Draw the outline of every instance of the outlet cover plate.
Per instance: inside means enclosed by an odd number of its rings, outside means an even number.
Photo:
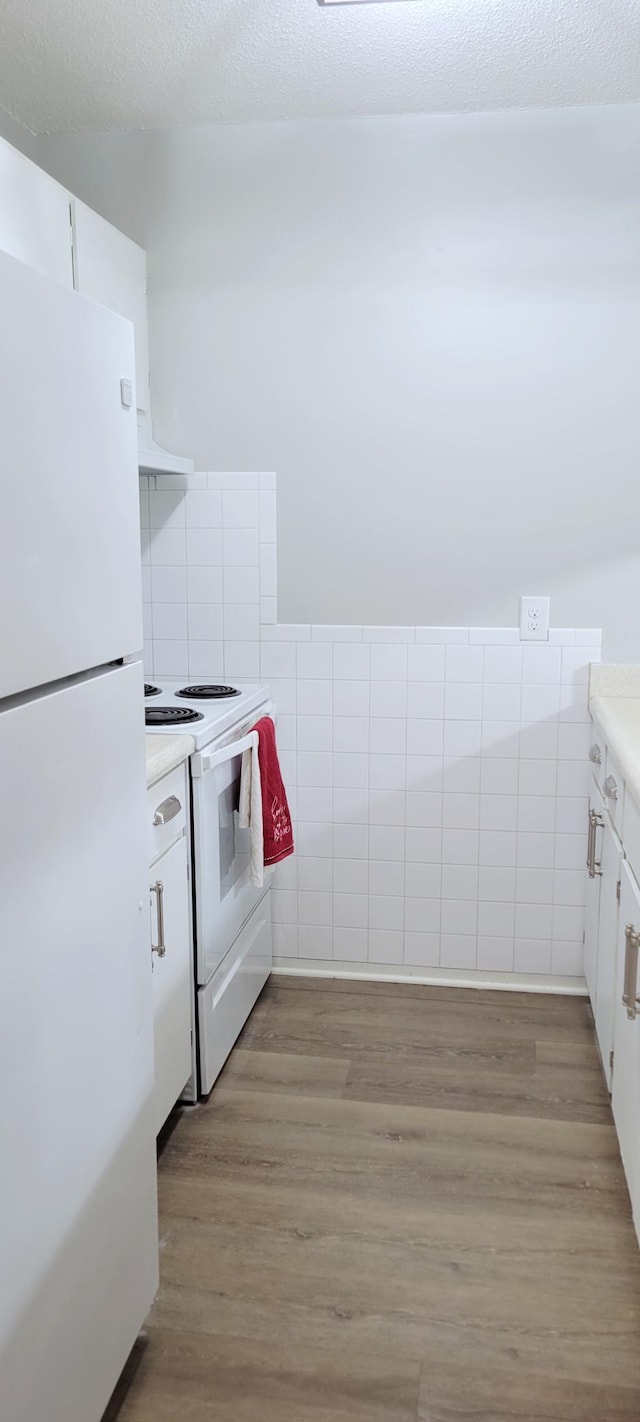
[[[520,641],[548,641],[549,633],[550,609],[550,598],[546,596],[534,595],[521,596],[520,603]]]

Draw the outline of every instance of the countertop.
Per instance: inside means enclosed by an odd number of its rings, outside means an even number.
[[[188,759],[195,749],[195,742],[193,737],[182,733],[178,735],[145,735],[147,778],[147,787],[154,784],[173,769]]]
[[[640,698],[640,665],[624,664],[592,663],[590,668],[589,691],[590,700],[597,698]]]
[[[594,721],[619,766],[622,775],[636,802],[640,805],[640,668],[632,666],[609,666],[605,665],[591,667],[589,709]]]

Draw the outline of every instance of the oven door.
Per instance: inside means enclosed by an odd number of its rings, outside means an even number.
[[[240,930],[268,888],[273,871],[265,869],[264,886],[256,889],[251,883],[249,853],[249,831],[239,829],[238,820],[242,754],[252,743],[247,735],[220,749],[208,749],[194,756],[192,762],[193,814],[193,837],[195,892],[196,960],[198,985],[204,986],[218,967],[235,940]]]

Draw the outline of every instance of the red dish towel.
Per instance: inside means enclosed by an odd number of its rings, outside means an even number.
[[[270,717],[262,717],[253,728],[258,734],[258,754],[261,784],[264,848],[264,866],[277,864],[294,852],[294,845],[291,818],[279,763],[274,722]]]

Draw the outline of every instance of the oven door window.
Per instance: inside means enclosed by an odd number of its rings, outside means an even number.
[[[247,830],[241,830],[238,825],[238,810],[239,806],[241,757],[236,757],[229,765],[233,770],[233,778],[229,780],[227,764],[215,772],[218,782],[219,867],[220,877],[220,896],[223,901],[246,872],[249,865],[249,836]]]

